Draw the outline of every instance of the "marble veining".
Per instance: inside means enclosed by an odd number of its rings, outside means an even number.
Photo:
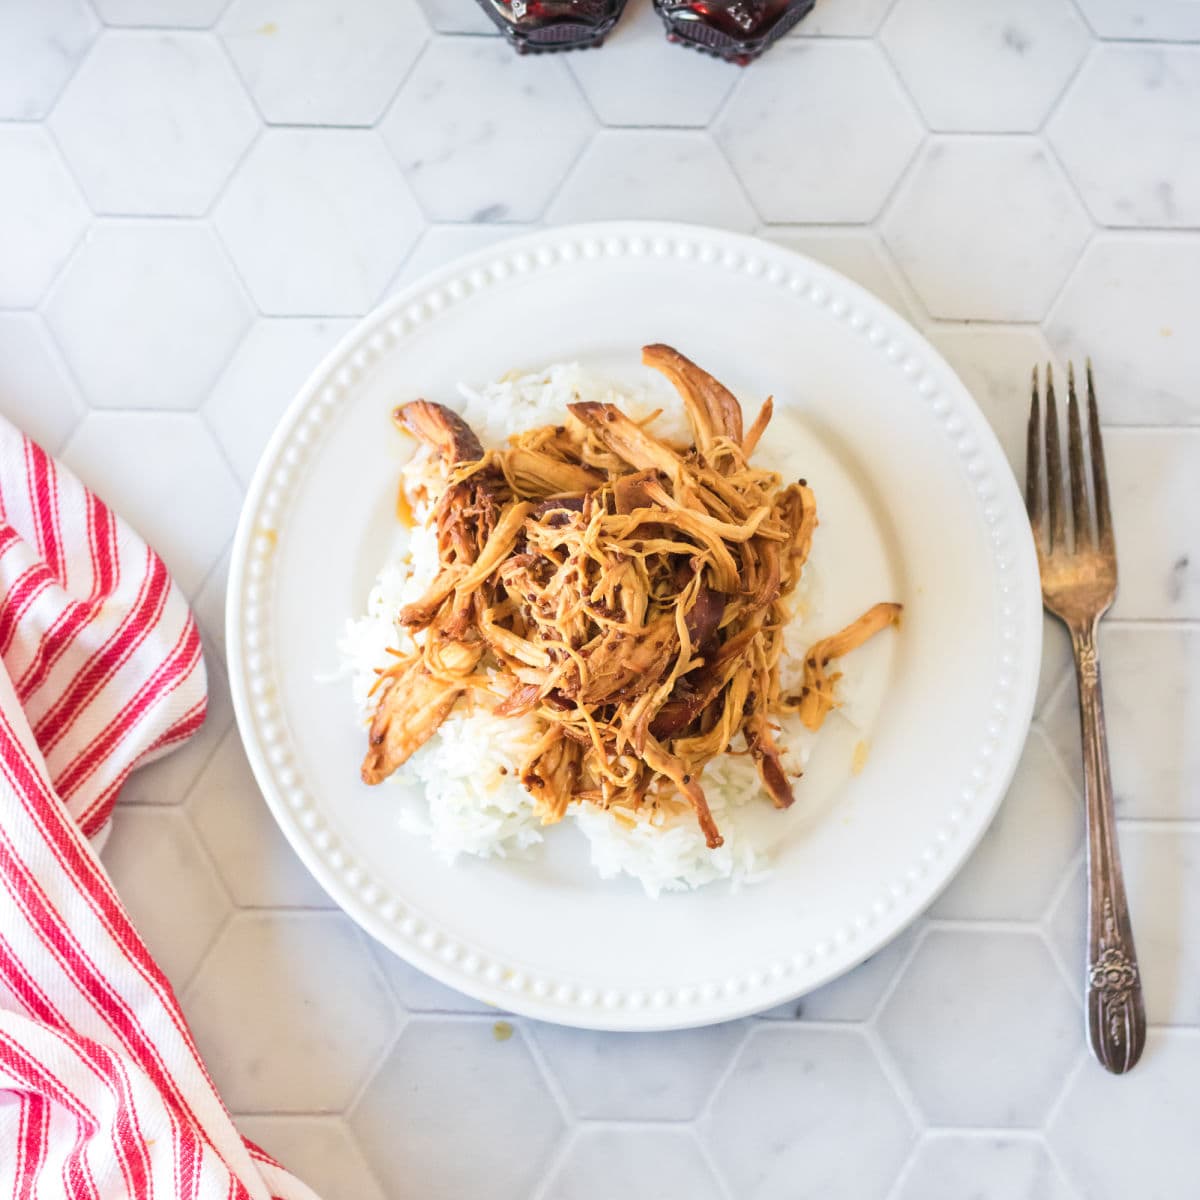
[[[1005,6],[933,0],[822,0],[786,43],[744,71],[666,45],[647,0],[634,0],[602,51],[518,61],[470,0],[171,0],[41,0],[0,6],[0,410],[39,437],[158,547],[195,607],[205,641],[212,695],[208,725],[190,745],[135,774],[125,789],[104,857],[121,894],[181,996],[209,1065],[245,1132],[307,1177],[328,1200],[409,1196],[549,1200],[762,1200],[809,1195],[850,1200],[1185,1200],[1200,1168],[1193,1118],[1200,1092],[1200,831],[1195,736],[1200,658],[1200,339],[1200,6],[1193,0],[1016,0]],[[1101,640],[1119,821],[1151,1029],[1144,1062],[1127,1078],[1108,1078],[1084,1052],[1082,817],[1074,692],[1065,637],[1048,624],[1035,724],[1004,808],[967,867],[912,929],[842,980],[757,1018],[675,1035],[622,1037],[539,1026],[448,991],[373,944],[333,908],[288,848],[259,798],[234,728],[223,663],[223,599],[234,520],[256,459],[296,385],[359,315],[427,270],[511,233],[565,221],[621,216],[683,218],[753,232],[826,262],[882,297],[928,336],[970,387],[1020,473],[1030,363],[1092,356],[1101,390],[1121,563],[1121,593]],[[261,982],[280,972],[292,981],[285,995]]]

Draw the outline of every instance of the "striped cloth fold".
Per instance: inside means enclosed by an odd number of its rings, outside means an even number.
[[[314,1193],[237,1132],[201,1060],[173,991],[132,925],[89,840],[103,830],[129,772],[188,738],[205,720],[205,670],[195,621],[159,558],[95,496],[29,439],[0,419],[0,803],[0,1200],[155,1200],[316,1200]]]

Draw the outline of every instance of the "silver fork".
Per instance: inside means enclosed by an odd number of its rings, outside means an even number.
[[[1068,530],[1058,418],[1051,366],[1046,368],[1045,489],[1041,487],[1042,429],[1037,366],[1033,370],[1032,403],[1028,428],[1026,502],[1037,550],[1045,608],[1066,624],[1073,646],[1081,721],[1087,822],[1088,944],[1085,983],[1089,1043],[1098,1061],[1112,1073],[1125,1073],[1137,1063],[1146,1041],[1144,1005],[1118,850],[1097,646],[1097,627],[1117,591],[1117,566],[1104,456],[1090,359],[1086,370],[1093,515],[1073,366],[1068,367],[1068,452],[1072,537]]]

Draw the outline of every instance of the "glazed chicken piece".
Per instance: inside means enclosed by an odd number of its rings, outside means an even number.
[[[483,647],[477,637],[459,640],[467,632],[469,605],[444,605],[454,589],[444,587],[435,603],[427,595],[421,603],[427,607],[416,614],[422,625],[429,625],[445,606],[441,630],[434,631],[417,655],[401,659],[382,675],[361,773],[364,782],[373,785],[383,781],[435,732],[465,689],[465,680],[477,666]],[[432,450],[446,469],[481,458],[483,449],[474,433],[458,415],[444,406],[419,399],[396,409],[393,419]],[[450,484],[438,501],[437,516],[440,552],[459,570],[459,560],[475,561],[478,535],[464,519],[464,510],[473,507],[477,518],[486,504],[479,484]]]
[[[559,820],[572,799],[631,814],[647,805],[690,806],[710,848],[723,844],[700,782],[706,763],[744,743],[775,806],[791,805],[794,794],[775,739],[777,715],[790,710],[815,729],[836,703],[828,663],[897,619],[899,605],[881,605],[809,651],[801,696],[780,697],[778,668],[790,594],[799,581],[817,522],[814,498],[804,481],[789,483],[748,461],[773,415],[769,398],[747,432],[736,396],[670,346],[650,345],[642,360],[665,375],[678,391],[694,434],[690,447],[670,444],[612,404],[578,400],[565,424],[529,429],[487,452],[461,417],[440,405],[419,399],[396,410],[395,422],[423,442],[422,480],[436,526],[440,567],[424,596],[397,614],[420,644],[382,673],[362,778],[377,784],[427,740],[459,701],[468,695],[500,716],[533,718],[539,737],[518,775],[547,823]]]
[[[368,735],[368,750],[361,767],[362,780],[369,785],[378,784],[389,776],[432,736],[463,693],[465,685],[454,685],[455,676],[465,677],[473,671],[481,655],[482,646],[452,642],[443,647],[440,655],[443,671],[434,675],[420,656],[405,661],[395,674],[386,677],[379,690],[375,712]]]

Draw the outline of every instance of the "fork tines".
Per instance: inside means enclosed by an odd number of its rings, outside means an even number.
[[[1046,555],[1069,552],[1062,452],[1052,366],[1046,364],[1045,417],[1043,432],[1038,366],[1033,366],[1032,395],[1027,441],[1026,501],[1031,525],[1040,550]],[[1073,546],[1075,552],[1093,549],[1098,538],[1101,551],[1110,554],[1114,547],[1106,470],[1091,362],[1086,363],[1088,414],[1088,448],[1090,452],[1090,488],[1082,425],[1073,364],[1068,364],[1067,449]],[[1043,445],[1045,462],[1045,485],[1043,497],[1042,474]],[[1089,491],[1095,502],[1094,521]]]

